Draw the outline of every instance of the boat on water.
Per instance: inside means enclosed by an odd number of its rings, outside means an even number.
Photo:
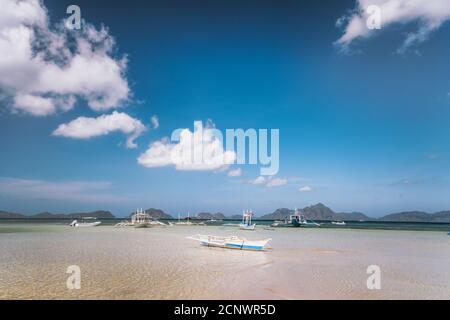
[[[258,240],[249,240],[245,238],[241,238],[236,236],[219,236],[205,235],[197,234],[186,238],[200,242],[204,246],[218,247],[230,249],[244,250],[259,251],[264,251],[270,249],[267,245],[271,238],[264,239]]]
[[[211,219],[204,221],[203,222],[204,225],[221,225],[223,224],[223,220],[221,219],[217,219],[211,218]]]
[[[132,226],[136,228],[147,228],[157,226],[167,226],[166,224],[157,220],[147,213],[141,208],[142,209],[137,209],[131,216],[131,221],[124,221],[116,224],[115,227],[123,227]]]
[[[191,220],[189,212],[187,216],[184,220],[186,221],[181,221],[181,217],[179,213],[178,216],[178,222],[174,223],[174,225],[186,226],[190,226],[195,224],[191,221],[192,219]]]
[[[301,212],[301,211],[296,208],[293,214],[288,216],[284,221],[277,220],[270,226],[275,227],[320,227],[320,224],[313,221],[309,221],[305,219],[304,215]]]
[[[255,230],[256,223],[252,223],[252,220],[253,212],[250,210],[247,211],[243,211],[243,214],[242,223],[239,224],[239,228],[242,230]]]
[[[347,224],[343,221],[332,221],[331,224],[336,225],[343,226]]]
[[[83,217],[82,216],[81,221],[79,221],[76,219],[72,221],[69,225],[69,226],[74,227],[93,227],[97,226],[101,224],[101,221],[92,221],[96,219],[95,217]]]

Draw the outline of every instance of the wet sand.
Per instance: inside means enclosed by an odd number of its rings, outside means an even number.
[[[104,227],[88,228],[70,228],[65,226],[28,224],[8,233],[0,231],[0,299],[450,299],[450,236],[443,232],[330,229],[285,229],[246,231],[223,227],[181,226],[141,229]],[[204,247],[184,237],[198,233],[244,236],[257,239],[270,237],[273,250],[266,252],[253,252]],[[67,268],[71,265],[78,265],[81,270],[81,290],[70,290],[66,288]],[[368,276],[366,270],[369,265],[378,265],[381,269],[381,290],[368,290],[366,284]]]

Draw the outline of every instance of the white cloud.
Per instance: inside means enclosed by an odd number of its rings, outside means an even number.
[[[65,28],[63,22],[51,28],[46,9],[40,0],[0,0],[0,88],[12,102],[12,108],[19,111],[41,116],[52,114],[59,110],[66,111],[74,106],[76,98],[86,99],[87,103],[93,110],[100,111],[118,107],[128,98],[130,93],[127,81],[124,74],[127,62],[125,57],[115,58],[111,55],[116,44],[104,26],[99,31],[91,25],[84,23],[81,30],[72,31]]]
[[[267,187],[274,187],[286,185],[288,182],[288,180],[283,178],[270,178],[268,182],[266,184]]]
[[[19,179],[14,178],[0,177],[0,193],[5,197],[10,197],[19,199],[40,200],[64,200],[89,202],[98,203],[107,203],[116,202],[121,203],[126,200],[119,195],[109,193],[112,186],[110,182],[96,181],[49,181],[41,180]]]
[[[115,111],[109,115],[102,115],[96,118],[80,117],[66,124],[61,124],[53,133],[54,136],[60,136],[78,139],[87,139],[98,136],[106,135],[115,131],[120,131],[127,135],[128,135],[127,144],[127,148],[134,148],[137,146],[133,141],[146,130],[145,126],[138,120],[129,116],[125,113]]]
[[[35,116],[46,116],[55,113],[58,108],[65,111],[71,109],[75,103],[75,98],[71,95],[63,97],[55,98],[50,98],[42,97],[37,95],[21,94],[17,94],[14,98],[14,104],[15,110],[21,110],[29,113]]]
[[[397,24],[401,24],[405,25],[409,23],[418,22],[420,26],[416,32],[407,34],[406,38],[401,46],[397,51],[401,53],[411,46],[424,41],[429,37],[430,33],[438,29],[445,22],[450,19],[450,0],[357,0],[356,8],[349,14],[338,19],[337,23],[338,27],[346,22],[344,33],[335,43],[339,45],[345,50],[352,41],[359,38],[363,38],[371,36],[376,31],[368,29],[366,22],[368,16],[366,12],[366,8],[371,5],[379,6],[381,12],[381,30],[390,25]]]
[[[227,175],[231,177],[236,177],[241,176],[242,172],[241,168],[239,168],[232,170],[228,171]]]
[[[263,176],[260,176],[256,178],[257,179],[251,180],[248,182],[251,184],[258,185],[262,185],[266,184],[266,183],[268,179]]]
[[[154,129],[158,129],[159,127],[159,119],[157,115],[153,115],[150,120],[151,120],[152,128]]]
[[[14,105],[16,109],[20,109],[25,111],[36,116],[43,116],[54,113],[56,110],[55,104],[51,98],[46,98],[38,96],[26,94],[17,94],[14,99]]]
[[[303,186],[299,188],[299,192],[308,192],[312,191],[312,188],[311,187],[306,185],[307,186]]]
[[[148,149],[138,157],[138,163],[148,168],[169,166],[172,165],[178,170],[217,171],[225,168],[235,161],[237,155],[232,151],[225,151],[223,148],[223,142],[216,135],[217,131],[212,123],[208,122],[204,129],[202,122],[196,121],[194,124],[194,133],[187,129],[180,129],[179,134],[179,141],[174,143],[169,141],[167,138],[151,143]]]
[[[275,178],[272,176],[264,177],[266,176],[260,176],[253,180],[250,180],[249,182],[250,184],[259,185],[263,185],[267,187],[274,187],[286,185],[288,183],[288,179],[282,178]]]

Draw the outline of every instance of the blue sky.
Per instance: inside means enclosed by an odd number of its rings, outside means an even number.
[[[338,1],[325,7],[313,1],[160,1],[123,3],[107,1],[78,1],[83,19],[98,30],[103,24],[116,42],[110,56],[118,61],[126,55],[127,64],[122,77],[128,84],[129,94],[126,100],[107,110],[95,110],[85,99],[77,97],[76,103],[67,111],[60,109],[45,116],[37,116],[15,109],[9,96],[12,89],[0,86],[0,209],[29,213],[44,211],[61,212],[107,209],[122,217],[138,207],[156,207],[172,214],[206,211],[233,214],[252,208],[258,214],[268,213],[279,207],[301,207],[322,202],[336,211],[360,211],[372,216],[407,210],[436,211],[450,209],[449,187],[450,87],[449,39],[450,29],[444,16],[442,25],[402,53],[397,52],[408,35],[421,28],[420,10],[417,19],[393,21],[375,32],[353,39],[345,50],[336,42],[345,32],[345,27],[336,27],[336,21],[356,7],[355,1]],[[172,166],[148,168],[138,164],[137,159],[152,143],[170,135],[175,128],[193,128],[194,120],[212,120],[217,128],[278,128],[280,132],[280,169],[277,175],[285,184],[274,187],[250,183],[259,176],[259,167],[253,165],[231,166],[230,171],[240,166],[242,175],[230,178],[226,170],[182,171]],[[116,132],[84,139],[51,135],[57,127],[80,117],[95,118],[114,111],[125,113],[145,125],[147,130],[135,139],[136,148],[126,148],[126,134]],[[49,27],[65,18],[69,1],[43,1],[50,18]],[[156,114],[160,126],[154,129],[149,119]],[[0,75],[8,78],[8,73],[2,71],[0,62]]]

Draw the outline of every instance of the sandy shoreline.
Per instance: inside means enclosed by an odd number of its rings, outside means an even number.
[[[436,232],[330,229],[283,229],[248,232],[222,227],[180,227],[143,229],[103,227],[93,228],[71,228],[59,226],[26,225],[32,232],[0,233],[0,299],[245,299],[450,299],[450,237],[444,233]],[[202,247],[184,237],[198,233],[225,235],[234,234],[251,238],[273,238],[271,243],[274,249],[269,252],[250,252]],[[381,267],[381,290],[370,290],[366,288],[367,267],[374,264]],[[80,290],[68,290],[66,286],[67,277],[66,270],[69,265],[79,265],[82,277]]]

